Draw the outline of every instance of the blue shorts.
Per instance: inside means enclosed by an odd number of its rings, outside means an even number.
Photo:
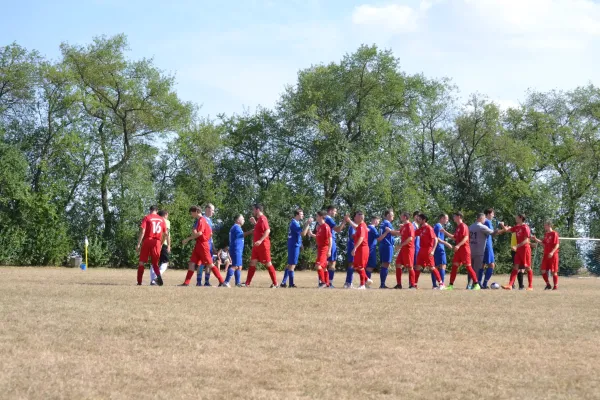
[[[287,264],[290,265],[297,265],[298,263],[299,256],[300,252],[300,247],[296,246],[294,247],[288,247],[288,251]]]
[[[495,263],[495,258],[493,248],[486,246],[485,251],[484,249],[483,264],[486,265],[494,263]]]
[[[331,255],[328,259],[329,262],[333,262],[337,261],[337,247],[335,241],[333,241],[332,244],[332,248]]]
[[[380,245],[379,249],[380,257],[380,262],[383,263],[391,263],[393,258],[394,249],[393,246],[390,246]]]
[[[414,264],[412,265],[417,266],[417,256],[419,252],[420,248],[420,246],[415,246],[414,260]]]
[[[369,257],[367,265],[367,268],[376,268],[377,264],[377,256],[376,249],[373,249],[373,250],[369,252]]]
[[[434,253],[434,258],[435,264],[436,266],[443,265],[447,265],[447,259],[445,251],[443,250],[436,249],[436,251]]]
[[[352,256],[352,250],[354,249],[349,249],[349,251],[347,253],[347,259],[348,263],[353,263],[354,261],[354,256]]]
[[[242,267],[242,251],[238,252],[232,251],[230,251],[230,255],[232,262],[231,266],[234,267]]]

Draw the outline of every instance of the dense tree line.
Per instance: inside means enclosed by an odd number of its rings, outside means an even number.
[[[404,73],[392,52],[365,45],[340,61],[311,66],[298,72],[297,81],[287,86],[276,107],[208,120],[200,116],[201,109],[178,98],[173,77],[160,70],[150,59],[130,60],[126,36],[99,37],[86,47],[62,43],[60,60],[49,60],[14,43],[0,49],[0,263],[15,265],[62,264],[73,249],[81,251],[83,236],[90,237],[90,265],[130,266],[136,264],[135,243],[138,224],[150,204],[156,203],[169,210],[174,244],[187,235],[192,225],[186,209],[193,204],[215,203],[220,228],[215,232],[217,246],[224,244],[235,214],[248,213],[252,202],[264,202],[272,229],[274,260],[279,268],[285,263],[287,228],[293,210],[300,206],[310,214],[331,202],[344,212],[359,208],[378,215],[387,207],[408,211],[423,210],[433,217],[443,211],[464,210],[468,222],[485,207],[494,207],[500,219],[512,223],[515,212],[526,212],[535,231],[541,236],[543,219],[552,218],[563,236],[599,235],[600,205],[597,194],[600,187],[600,89],[590,84],[567,92],[528,92],[521,107],[504,110],[481,94],[472,94],[464,104],[459,101],[458,90],[449,79],[436,79]],[[595,266],[594,247],[576,247],[572,241],[562,244],[561,273],[574,274],[587,260]],[[499,237],[494,244],[502,265],[508,265],[509,237]],[[184,266],[191,249],[173,246],[174,266]],[[307,266],[314,255],[308,242],[300,263]]]

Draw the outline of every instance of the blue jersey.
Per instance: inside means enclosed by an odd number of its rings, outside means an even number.
[[[353,237],[356,232],[356,229],[351,225],[350,224],[348,231],[348,238],[347,253],[349,254],[353,251],[354,247],[354,241]]]
[[[229,252],[232,254],[240,254],[243,252],[244,244],[244,235],[242,229],[238,224],[234,224],[230,230],[229,235]]]
[[[486,247],[490,249],[493,249],[493,246],[492,235],[488,235],[486,241]],[[484,225],[490,229],[493,230],[493,227],[491,221],[487,219],[485,219]]]
[[[370,252],[373,253],[376,251],[377,243],[377,239],[379,235],[378,231],[376,227],[372,225],[368,225],[368,243]]]
[[[388,247],[393,247],[394,245],[394,239],[393,235],[390,233],[385,236],[385,237],[381,242],[381,246]],[[393,231],[393,226],[390,221],[386,220],[385,220],[380,224],[379,235],[381,235],[385,234],[387,228],[388,228]]]
[[[301,232],[302,234],[302,229],[299,222],[293,218],[289,226],[288,235],[288,248],[292,248],[301,247],[302,243]]]
[[[334,229],[337,225],[336,223],[331,216],[330,217],[329,215],[325,217],[325,223],[327,223],[331,229],[332,240],[335,244],[336,236],[336,232]]]
[[[414,239],[415,243],[415,257],[418,253],[420,248],[420,236],[416,236],[416,234]],[[417,228],[418,230],[418,225],[414,222],[413,221],[413,226],[416,232]]]
[[[439,223],[438,223],[434,225],[434,232],[439,240],[445,241],[445,236],[443,232],[442,233],[443,226]],[[438,241],[438,244],[436,249],[434,250],[437,252],[444,252],[445,254],[445,248],[443,244]]]

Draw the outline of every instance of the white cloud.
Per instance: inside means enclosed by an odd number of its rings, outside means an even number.
[[[396,4],[390,4],[383,6],[376,6],[368,4],[364,4],[355,8],[352,17],[352,22],[357,25],[373,27],[393,33],[413,32],[417,30],[419,15],[418,11],[408,6]]]

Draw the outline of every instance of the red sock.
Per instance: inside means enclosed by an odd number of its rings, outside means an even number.
[[[530,267],[527,271],[528,278],[528,282],[529,288],[532,288],[533,286],[533,272],[531,268]]]
[[[548,271],[544,271],[542,275],[543,278],[546,284],[549,285]]]
[[[330,285],[329,274],[328,270],[323,269],[325,270],[323,270],[324,279],[324,283],[328,286]]]
[[[160,269],[158,265],[152,265],[153,270],[157,277],[160,276],[161,276]]]
[[[553,279],[554,287],[557,287],[558,285],[558,274],[553,274]]]
[[[412,288],[413,287],[415,286],[415,272],[413,268],[409,268],[409,284]]]
[[[220,284],[222,284],[224,281],[220,273],[220,271],[217,267],[213,265],[213,266],[211,269],[211,270],[216,278],[217,278]]]
[[[246,282],[246,286],[249,286],[256,271],[256,266],[250,266],[248,270]]]
[[[140,265],[138,266],[137,275],[137,283],[139,284],[143,283],[142,282],[144,271],[144,265]]]
[[[432,268],[432,272],[434,275],[438,283],[443,284],[443,282],[441,282],[441,276],[437,268]]]
[[[318,277],[320,282],[323,283],[325,282],[324,272],[322,268],[320,268],[316,271],[318,272]]]
[[[473,282],[473,284],[477,284],[478,282],[477,275],[472,267],[473,266],[467,265],[466,267],[467,271]]]
[[[360,279],[360,286],[364,286],[366,282],[367,278],[365,270],[363,268],[359,268],[355,270],[358,272]]]
[[[513,269],[511,273],[510,278],[509,286],[513,287],[512,286],[514,285],[516,278],[518,274],[518,269]]]
[[[267,269],[273,285],[277,285],[277,280],[276,271],[273,265],[269,265],[267,268]]]
[[[184,283],[184,284],[189,285],[192,278],[195,272],[194,270],[188,270],[186,276]]]
[[[451,271],[450,280],[449,282],[451,286],[454,284],[457,274],[458,270],[458,266],[457,265],[453,265]]]
[[[401,285],[402,277],[402,268],[400,266],[396,266],[396,277],[397,285]]]

